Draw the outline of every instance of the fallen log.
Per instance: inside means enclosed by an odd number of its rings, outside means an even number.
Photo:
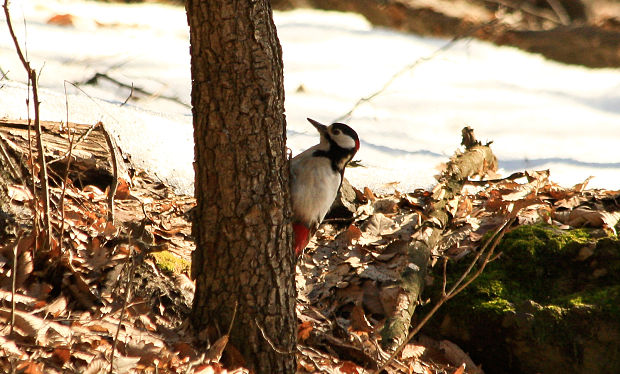
[[[52,121],[41,121],[42,133],[42,139],[46,149],[45,155],[52,173],[52,183],[57,183],[60,177],[64,172],[68,159],[69,136],[65,130],[68,126],[76,136],[72,154],[71,169],[68,177],[77,185],[94,185],[103,190],[111,186],[114,180],[114,169],[110,160],[112,159],[110,148],[115,150],[117,159],[122,159],[118,147],[110,147],[106,138],[105,129],[97,124],[90,125],[73,123],[66,124]],[[21,120],[0,119],[0,139],[3,144],[5,151],[17,157],[28,154],[28,121]],[[130,180],[127,162],[118,162],[119,176],[126,180]],[[21,171],[25,174],[29,173],[25,170]],[[1,155],[0,160],[4,161]]]
[[[409,241],[399,241],[392,244],[398,246],[401,251],[407,251],[409,262],[401,271],[401,279],[396,286],[403,290],[399,295],[394,314],[388,317],[381,333],[383,349],[392,351],[402,344],[408,334],[412,318],[424,287],[427,268],[431,261],[432,256],[439,256],[438,247],[442,234],[448,225],[455,205],[451,204],[459,195],[465,181],[476,176],[482,176],[497,169],[497,159],[489,147],[490,143],[483,145],[475,139],[472,128],[466,127],[462,130],[465,152],[458,152],[452,157],[439,177],[437,186],[433,189],[431,200],[425,211],[426,218],[423,222],[421,228],[414,233]]]

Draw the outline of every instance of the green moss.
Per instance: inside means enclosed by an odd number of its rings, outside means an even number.
[[[444,336],[484,352],[493,351],[498,358],[499,367],[508,360],[514,360],[514,372],[574,372],[575,367],[587,368],[596,366],[599,361],[594,351],[608,351],[620,355],[620,347],[615,337],[620,333],[616,323],[620,318],[620,240],[616,237],[599,238],[601,230],[575,229],[565,231],[546,225],[538,224],[531,226],[521,226],[507,233],[496,249],[501,256],[487,266],[482,274],[460,294],[447,303],[436,318],[441,325],[430,327],[442,332]],[[459,278],[471,259],[467,257],[456,263],[449,263],[448,272],[448,284]],[[620,358],[611,365],[620,365]],[[438,272],[435,276],[441,279],[442,275]],[[503,346],[510,352],[497,348]]]
[[[560,304],[584,308],[597,308],[602,311],[609,314],[617,319],[620,319],[620,285],[614,285],[612,286],[588,290],[572,294],[565,297],[559,298],[555,301]]]
[[[506,234],[496,249],[496,253],[501,253],[500,258],[487,266],[484,272],[458,297],[469,306],[479,310],[489,309],[488,306],[507,306],[531,300],[544,305],[552,305],[556,304],[561,306],[576,305],[580,302],[599,305],[603,300],[609,299],[610,293],[601,291],[606,287],[620,283],[620,241],[616,238],[605,238],[595,241],[586,229],[576,229],[565,231],[545,225],[538,224],[530,226],[521,226]],[[458,263],[450,265],[449,282],[455,281],[469,264],[466,258]],[[579,260],[580,251],[587,246],[594,248],[591,256],[584,260]],[[574,295],[572,303],[566,295]]]
[[[482,301],[474,307],[484,311],[491,312],[497,314],[503,314],[510,311],[515,311],[514,304],[505,299],[500,298],[496,298],[486,301]]]
[[[172,274],[176,274],[187,273],[190,268],[190,262],[175,255],[168,251],[153,252],[152,255],[156,265],[161,271]]]

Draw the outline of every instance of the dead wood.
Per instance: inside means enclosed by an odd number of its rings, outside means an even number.
[[[68,176],[75,186],[93,185],[103,190],[112,185],[114,178],[114,171],[110,161],[114,162],[111,155],[111,149],[119,153],[115,156],[118,169],[118,177],[129,180],[129,167],[127,163],[118,161],[122,159],[118,147],[109,147],[103,128],[99,126],[93,126],[82,124],[70,123],[69,126],[76,135],[76,139],[71,148],[71,168]],[[66,171],[66,167],[69,160],[69,152],[70,138],[62,129],[68,125],[59,122],[41,121],[42,139],[46,146],[45,156],[52,175],[57,174],[62,178]],[[3,140],[5,148],[17,155],[28,155],[27,137],[28,127],[26,120],[14,120],[0,119],[0,136]]]
[[[117,153],[116,151],[117,147],[113,139],[109,133],[106,129],[102,122],[99,122],[98,125],[101,129],[103,133],[104,137],[109,148],[111,160],[113,175],[112,183],[109,189],[108,198],[108,221],[114,224],[114,200],[117,188],[119,183],[118,178],[118,164]]]
[[[454,210],[452,202],[459,194],[465,181],[477,175],[481,176],[497,169],[497,160],[493,153],[488,145],[482,145],[476,141],[472,129],[466,128],[463,131],[463,144],[467,144],[465,152],[457,152],[448,163],[445,170],[439,177],[439,182],[432,192],[432,200],[425,211],[427,219],[422,223],[422,227],[414,234],[409,242],[399,241],[392,244],[400,247],[400,251],[406,251],[409,259],[407,264],[401,271],[400,287],[404,290],[398,297],[397,307],[393,315],[389,316],[381,333],[383,348],[392,351],[403,343],[408,335],[410,323],[425,283],[426,272],[432,257],[440,255],[437,248],[443,233],[448,224]]]

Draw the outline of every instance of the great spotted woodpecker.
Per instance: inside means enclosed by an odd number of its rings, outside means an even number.
[[[342,182],[345,168],[358,150],[360,145],[357,133],[350,127],[341,123],[337,123],[327,126],[309,118],[309,122],[317,129],[320,135],[320,143],[295,156],[291,162],[291,189],[295,246],[295,253],[298,257],[304,249],[329,210],[336,197]]]

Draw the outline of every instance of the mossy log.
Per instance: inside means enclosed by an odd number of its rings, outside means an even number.
[[[620,373],[620,248],[620,239],[616,236],[608,236],[603,230],[582,228],[566,230],[540,223],[532,226],[520,226],[505,235],[497,249],[502,255],[501,261],[492,262],[474,283],[453,299],[436,316],[424,332],[432,336],[436,335],[454,342],[464,349],[490,373]],[[468,265],[468,260],[454,263],[448,281],[455,280]],[[443,276],[438,268],[435,276]],[[438,284],[434,292],[441,292]]]
[[[426,213],[427,219],[422,223],[422,227],[414,234],[409,242],[394,243],[401,246],[407,251],[409,259],[408,264],[401,272],[400,288],[404,290],[399,296],[395,313],[387,318],[386,323],[381,333],[383,349],[393,350],[401,344],[407,336],[414,311],[424,286],[427,269],[430,262],[431,254],[438,254],[437,247],[442,235],[450,220],[450,202],[459,195],[465,181],[469,178],[486,173],[497,169],[497,159],[488,144],[483,145],[475,139],[472,128],[465,127],[462,134],[465,152],[457,152],[448,163],[445,170],[440,176],[438,185],[433,189],[432,202],[427,206]]]
[[[111,159],[110,148],[106,140],[103,128],[97,124],[84,124],[70,123],[67,127],[64,123],[49,121],[41,121],[42,135],[48,166],[51,170],[52,184],[56,183],[58,178],[65,173],[67,160],[66,156],[69,146],[69,139],[65,128],[69,127],[75,136],[75,142],[72,154],[71,169],[68,177],[76,185],[82,186],[91,184],[104,190],[113,183],[113,169],[111,165]],[[16,160],[23,160],[27,158],[28,152],[28,124],[26,120],[18,120],[0,119],[0,138],[8,155],[14,155]],[[119,176],[126,180],[130,179],[128,175],[128,166],[126,162],[119,162]],[[15,167],[24,175],[29,175],[28,171],[18,162]],[[122,160],[119,148],[115,146],[116,158]],[[0,154],[0,161],[5,162],[4,158]]]

